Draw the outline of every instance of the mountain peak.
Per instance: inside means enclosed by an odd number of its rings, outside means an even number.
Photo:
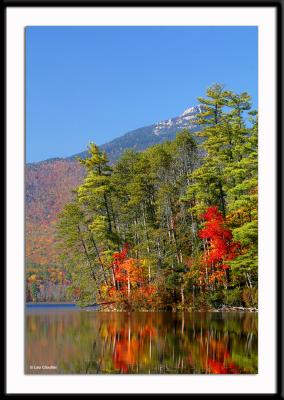
[[[186,109],[181,115],[182,116],[190,115],[195,114],[193,115],[201,113],[203,110],[204,106],[200,105],[197,105]]]
[[[203,111],[203,105],[197,105],[186,109],[182,114],[177,117],[162,121],[159,122],[154,125],[153,134],[157,136],[164,135],[170,132],[174,132],[175,133],[179,130],[186,128],[192,129],[196,129],[196,125],[195,120],[196,115]]]

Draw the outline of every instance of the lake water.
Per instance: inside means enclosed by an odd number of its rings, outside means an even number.
[[[253,313],[204,313],[136,312],[132,313],[87,311],[71,305],[36,305],[26,307],[25,372],[29,374],[191,374],[256,374],[258,362],[257,353],[258,315]]]

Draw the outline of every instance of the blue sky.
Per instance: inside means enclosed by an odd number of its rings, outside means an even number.
[[[257,60],[257,27],[105,27],[27,27],[26,32],[26,150],[27,162],[34,162],[54,157],[66,157],[84,150],[89,142],[93,141],[100,145],[131,130],[179,115],[187,108],[197,104],[196,97],[204,95],[207,87],[216,82],[224,83],[228,89],[238,92],[247,91],[252,95],[255,109],[257,106],[258,65]]]

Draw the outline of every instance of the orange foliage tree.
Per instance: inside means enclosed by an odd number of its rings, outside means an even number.
[[[109,304],[110,302],[115,304],[116,309],[120,306],[122,309],[147,308],[155,301],[155,296],[157,292],[157,287],[148,280],[147,272],[144,267],[143,260],[140,260],[128,257],[130,247],[126,242],[121,251],[113,254],[113,260],[112,267],[114,280],[112,285],[108,284],[109,285],[104,284],[101,289],[102,297],[103,302]]]

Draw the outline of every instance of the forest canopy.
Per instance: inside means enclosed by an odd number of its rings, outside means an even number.
[[[67,271],[70,282],[68,289],[69,298],[81,305],[100,304],[105,308],[116,310],[187,310],[217,308],[223,305],[232,306],[257,307],[257,231],[258,227],[257,152],[257,112],[251,109],[251,97],[246,93],[237,94],[216,83],[208,89],[205,97],[197,98],[203,109],[195,121],[199,126],[199,131],[193,134],[186,129],[178,133],[175,140],[153,146],[142,152],[127,149],[113,167],[109,163],[106,155],[93,143],[89,144],[87,157],[79,160],[85,169],[85,176],[81,184],[73,190],[73,200],[65,206],[60,214],[57,229],[57,238],[60,251],[62,268]]]

